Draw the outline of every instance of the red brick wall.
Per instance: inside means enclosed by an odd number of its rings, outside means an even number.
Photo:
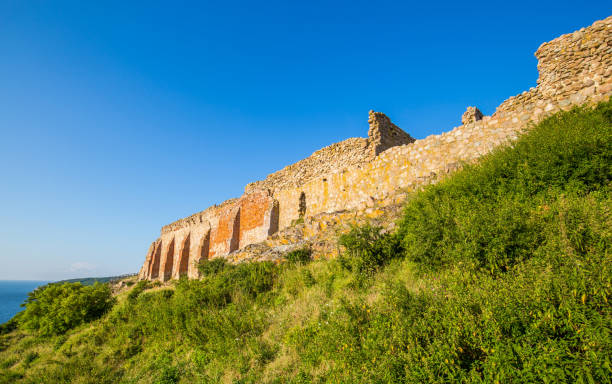
[[[235,222],[237,218],[239,209],[235,204],[233,204],[226,207],[219,212],[219,217],[218,226],[212,230],[210,244],[209,258],[215,257],[217,254],[224,255],[228,253],[233,238],[239,234],[234,234],[234,230]]]
[[[264,223],[264,218],[272,199],[267,194],[261,193],[255,193],[246,196],[240,201],[241,207],[240,230],[241,234],[246,231],[262,226]]]

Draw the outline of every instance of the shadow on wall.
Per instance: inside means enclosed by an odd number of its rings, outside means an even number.
[[[209,229],[203,237],[200,244],[197,255],[198,255],[200,260],[207,260],[209,257],[210,238],[211,234],[211,230]]]
[[[232,236],[230,240],[230,243],[229,252],[232,252],[238,249],[239,249],[240,237],[240,224],[241,214],[241,210],[240,207],[237,211],[233,226],[232,232]]]
[[[188,274],[188,265],[189,257],[190,243],[191,233],[189,233],[184,240],[179,253],[178,274],[179,277]]]
[[[274,200],[272,206],[270,213],[270,223],[268,232],[268,236],[269,236],[279,231],[279,218],[280,214],[279,205],[278,201]]]
[[[175,239],[173,238],[167,250],[164,265],[162,278],[164,281],[171,277],[174,258]]]
[[[306,196],[304,192],[301,192],[300,196],[299,201],[298,213],[300,218],[304,218],[306,211],[307,206],[306,205]]]
[[[154,252],[153,261],[151,265],[151,270],[149,274],[152,278],[156,278],[159,276],[159,272],[161,259],[162,241],[160,241],[156,244]]]

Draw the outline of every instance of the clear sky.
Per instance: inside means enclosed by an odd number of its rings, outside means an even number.
[[[541,43],[611,15],[610,2],[513,1],[509,2],[369,1],[221,1],[217,2],[45,1],[0,0],[0,279],[57,279],[138,272],[150,243],[158,236],[161,226],[242,193],[244,185],[307,156],[319,148],[349,137],[367,136],[367,110],[385,112],[398,125],[418,139],[454,128],[467,105],[475,105],[488,115],[505,99],[537,84],[535,51]]]

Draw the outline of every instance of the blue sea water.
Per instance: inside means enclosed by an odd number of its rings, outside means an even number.
[[[23,309],[20,305],[25,301],[29,293],[39,286],[47,284],[49,282],[41,281],[0,281],[0,323],[3,323],[9,320],[17,313]]]

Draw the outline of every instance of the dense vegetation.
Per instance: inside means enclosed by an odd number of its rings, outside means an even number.
[[[112,307],[114,302],[109,285],[97,283],[89,286],[85,286],[79,283],[65,283],[63,284],[51,284],[30,292],[25,303],[26,309],[14,319],[21,328],[35,331],[42,336],[59,335],[83,323],[92,321],[100,317]]]
[[[308,250],[295,251],[284,264],[260,263],[231,266],[218,259],[202,264],[203,280],[197,281],[180,280],[171,287],[154,287],[144,282],[138,284],[103,316],[66,332],[50,332],[24,321],[0,337],[0,382],[148,383],[235,382],[239,383],[387,382],[544,382],[611,383],[612,328],[610,243],[612,239],[610,180],[612,173],[612,102],[600,104],[596,109],[580,109],[558,114],[544,121],[510,147],[499,150],[444,181],[408,198],[397,232],[387,233],[373,226],[355,227],[339,240],[346,252],[336,260],[310,262]],[[45,313],[30,311],[31,320]],[[27,312],[36,301],[28,301]]]

